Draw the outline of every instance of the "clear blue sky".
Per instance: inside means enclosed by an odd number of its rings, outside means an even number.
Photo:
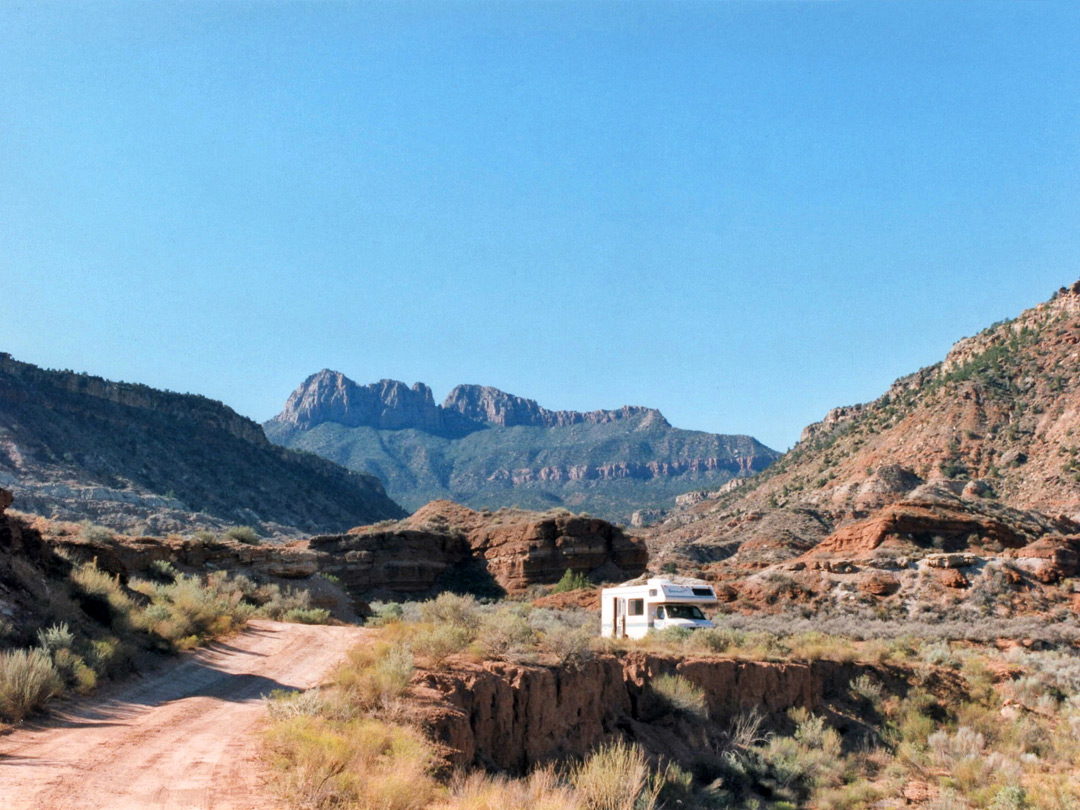
[[[28,362],[211,396],[258,420],[272,416],[304,376],[330,366],[363,383],[385,377],[430,383],[439,400],[458,382],[491,384],[557,409],[655,405],[678,427],[751,434],[782,450],[831,407],[874,398],[896,377],[940,359],[955,340],[1036,303],[1080,276],[1080,10],[1072,3],[734,2],[273,2],[0,2],[0,348]]]

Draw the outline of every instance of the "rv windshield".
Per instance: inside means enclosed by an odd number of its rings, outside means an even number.
[[[705,616],[697,606],[684,604],[667,604],[665,606],[668,618],[672,618],[692,620],[704,620]]]

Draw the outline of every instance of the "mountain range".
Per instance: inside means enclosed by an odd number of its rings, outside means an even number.
[[[351,469],[370,472],[382,479],[390,495],[409,510],[433,500],[448,498],[478,509],[511,506],[533,509],[565,507],[621,522],[630,522],[634,512],[671,505],[678,494],[701,487],[718,487],[735,478],[749,476],[767,467],[780,455],[749,436],[721,435],[673,428],[657,409],[633,406],[585,412],[546,409],[536,402],[485,386],[460,384],[438,405],[429,386],[388,380],[361,386],[337,371],[323,370],[307,378],[290,396],[280,414],[262,425],[269,439],[284,446],[315,453]]]
[[[0,353],[0,485],[14,493],[16,508],[64,520],[91,520],[117,529],[162,533],[237,524],[252,525],[265,532],[290,534],[345,530],[360,524],[402,517],[407,513],[387,496],[381,483],[372,475],[351,472],[313,455],[290,451],[269,442],[258,424],[218,402],[200,396],[173,393],[66,371],[45,370]]]

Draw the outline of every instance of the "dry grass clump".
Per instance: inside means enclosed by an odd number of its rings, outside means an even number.
[[[0,718],[9,722],[19,722],[28,714],[41,706],[52,697],[60,693],[63,686],[60,676],[47,652],[39,649],[27,650],[0,651]]]
[[[337,691],[335,706],[348,711],[352,715],[378,712],[383,715],[396,713],[400,707],[399,702],[412,677],[414,666],[413,654],[409,648],[400,644],[379,643],[375,645],[361,645],[351,650],[342,664],[334,671],[333,684]]]
[[[589,810],[652,810],[656,805],[663,782],[652,777],[644,751],[639,747],[618,741],[600,749],[573,769],[568,778]]]
[[[366,717],[336,722],[320,716],[301,715],[275,722],[267,732],[266,743],[277,791],[291,806],[309,808],[378,808],[382,810],[420,810],[429,806],[440,790],[431,773],[434,761],[433,748],[416,730]]]
[[[449,787],[449,795],[432,806],[432,810],[583,810],[586,806],[582,797],[562,780],[553,767],[546,767],[534,771],[525,779],[510,779],[505,776],[476,773],[458,777]]]
[[[663,674],[652,679],[649,685],[650,689],[646,694],[650,698],[647,713],[653,716],[658,716],[665,712],[674,712],[699,721],[707,719],[708,714],[704,690],[681,675]]]

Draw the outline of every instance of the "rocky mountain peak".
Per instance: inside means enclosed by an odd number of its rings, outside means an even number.
[[[386,379],[364,386],[359,385],[339,372],[327,368],[309,377],[291,394],[277,420],[301,428],[308,428],[326,422],[334,422],[350,427],[368,426],[383,429],[415,428],[437,432],[443,427],[443,420],[430,388],[422,383],[417,382],[410,388],[403,382]]]
[[[417,381],[410,389],[405,383],[386,379],[367,385],[359,385],[337,371],[325,369],[306,379],[289,397],[281,413],[272,421],[306,430],[327,421],[350,427],[369,427],[388,430],[412,428],[433,433],[466,433],[493,425],[503,427],[523,426],[558,427],[582,423],[600,424],[633,419],[639,420],[638,428],[671,426],[658,410],[636,406],[624,406],[620,409],[585,412],[548,410],[533,400],[510,394],[493,387],[471,384],[457,385],[441,405],[436,405],[430,387]]]
[[[447,410],[453,410],[474,421],[506,427],[520,426],[558,427],[581,423],[600,424],[643,416],[642,426],[670,426],[659,410],[635,406],[627,406],[614,410],[601,410],[589,412],[563,411],[552,411],[542,407],[536,401],[519,397],[489,386],[469,385],[459,385],[453,389],[441,407]]]

